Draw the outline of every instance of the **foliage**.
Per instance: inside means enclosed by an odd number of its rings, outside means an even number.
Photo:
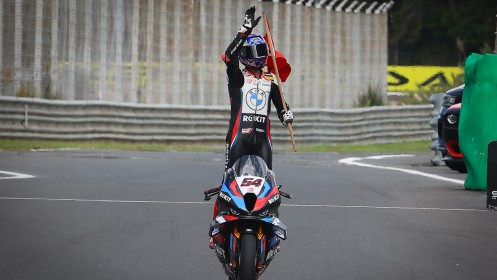
[[[105,140],[42,140],[20,139],[0,139],[0,150],[5,150],[24,151],[44,149],[73,149],[96,150],[126,150],[149,151],[213,151],[217,149],[221,151],[223,150],[217,145],[207,143],[201,144],[190,144],[165,142],[131,141]]]
[[[358,145],[321,145],[303,146],[299,146],[299,151],[304,152],[354,152],[383,152],[387,153],[404,152],[415,152],[430,151],[431,141],[417,141],[413,142],[393,143],[380,144]]]
[[[62,93],[59,91],[53,89],[51,80],[49,82],[45,88],[45,90],[43,96],[44,99],[54,100],[58,100],[62,99]]]
[[[20,82],[20,84],[16,94],[17,97],[34,98],[38,97],[38,91],[34,85],[30,82]],[[47,99],[53,100],[62,98],[62,95],[60,91],[55,91],[52,89],[52,85],[50,81],[45,88],[43,92],[43,94],[42,98]]]
[[[150,151],[202,151],[225,152],[219,147],[219,143],[197,145],[195,144],[155,142],[138,142],[120,141],[98,140],[79,141],[59,140],[38,140],[16,139],[0,139],[0,150],[23,151],[27,151],[35,149],[74,149],[97,150],[127,150]],[[348,145],[302,145],[298,146],[300,152],[396,152],[417,152],[430,151],[430,147],[431,141],[419,141],[415,142],[394,143],[380,144]]]
[[[389,65],[425,65],[454,66],[463,65],[466,57],[472,53],[483,53],[490,52],[494,45],[496,27],[495,16],[497,12],[497,0],[481,0],[477,1],[463,0],[396,0],[394,5],[389,15]]]
[[[379,84],[375,86],[369,85],[367,90],[359,96],[357,106],[360,107],[383,106],[385,104],[384,94]]]
[[[20,84],[16,94],[17,97],[20,97],[33,98],[37,96],[37,91],[36,89],[31,82],[23,83],[25,82],[20,82]]]

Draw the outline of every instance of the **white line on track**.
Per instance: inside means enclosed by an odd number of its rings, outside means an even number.
[[[396,157],[409,157],[414,155],[405,154],[400,155],[388,155],[364,157],[363,158],[357,157],[346,158],[339,160],[340,163],[365,167],[398,171],[407,173],[459,184],[464,184],[464,181],[426,173],[414,170],[392,167],[373,165],[359,162],[357,161],[368,159],[380,159]],[[0,197],[0,200],[24,200],[47,201],[57,201],[61,202],[65,201],[74,202],[89,202],[112,203],[160,204],[181,205],[199,205],[212,204],[212,202],[182,202],[162,201],[140,200],[115,200],[93,199],[81,199],[59,198],[38,198],[16,197]],[[446,208],[409,207],[394,207],[378,206],[356,205],[330,205],[308,204],[281,204],[281,206],[290,207],[314,207],[333,208],[378,209],[413,210],[447,211],[464,211],[471,212],[480,211],[485,212],[488,210],[480,209],[468,209]],[[0,174],[5,174],[13,176],[11,177],[0,177],[0,179],[31,178],[35,176],[5,171],[0,171]]]
[[[162,201],[140,200],[114,200],[92,199],[79,199],[57,198],[38,198],[16,197],[0,197],[0,200],[10,200],[43,201],[73,202],[82,202],[105,203],[124,203],[147,204],[158,204],[181,205],[200,205],[213,204],[213,202],[180,202]],[[416,207],[392,207],[378,206],[356,205],[331,205],[309,204],[281,204],[282,207],[288,207],[330,208],[374,209],[383,210],[417,210],[440,211],[453,211],[476,212],[485,212],[488,210],[480,209],[469,209],[447,208],[438,208]]]
[[[31,149],[32,152],[45,152],[62,151],[75,151],[82,150],[79,148],[52,148],[48,149]]]
[[[212,202],[183,202],[161,201],[138,200],[116,200],[94,199],[81,199],[59,198],[38,198],[18,197],[0,197],[0,200],[27,200],[50,201],[58,201],[81,202],[93,202],[116,203],[134,203],[141,204],[139,203],[146,204],[212,204]]]
[[[390,209],[399,210],[425,210],[448,211],[465,211],[470,212],[479,211],[486,212],[489,210],[480,209],[446,208],[440,208],[418,207],[399,207],[391,206],[393,207],[385,206],[377,206],[355,205],[319,205],[305,204],[301,205],[297,204],[281,204],[281,206],[294,207],[312,207],[335,208],[342,208],[377,209],[381,209],[392,210]]]
[[[358,162],[358,161],[368,159],[380,159],[396,157],[410,157],[415,155],[405,154],[399,155],[384,155],[380,156],[358,157],[354,157],[346,158],[339,160],[339,163],[345,163],[343,164],[353,165],[372,168],[383,169],[387,170],[398,171],[410,174],[422,176],[430,178],[449,182],[463,185],[464,181],[462,180],[454,179],[432,174],[422,172],[414,170],[408,169],[376,165]]]
[[[0,170],[0,175],[4,174],[9,176],[7,177],[0,177],[0,181],[2,179],[22,179],[33,178],[34,176],[27,174],[17,173],[13,172],[5,171]]]

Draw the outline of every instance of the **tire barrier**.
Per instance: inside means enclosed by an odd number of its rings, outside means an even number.
[[[431,160],[432,164],[436,166],[440,166],[445,165],[444,161],[442,159],[443,157],[441,153],[438,149],[439,144],[438,125],[438,119],[443,101],[444,93],[438,93],[432,95],[429,99],[430,103],[434,105],[434,107],[430,115],[432,117],[429,123],[434,130],[431,137],[432,143],[430,147],[435,153],[435,156]]]
[[[19,138],[63,140],[79,140],[104,139],[134,141],[156,141],[194,143],[216,142],[224,145],[230,112],[228,107],[182,106],[102,102],[90,101],[59,101],[26,98],[0,97],[0,138]],[[293,109],[296,117],[294,127],[295,137],[298,145],[373,144],[428,140],[432,133],[429,123],[433,105],[417,105],[415,106],[386,106],[352,109]],[[275,113],[270,116],[272,123],[272,138],[277,149],[291,143],[287,128],[281,125]]]

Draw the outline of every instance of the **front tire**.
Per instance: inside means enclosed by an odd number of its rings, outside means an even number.
[[[467,169],[465,163],[463,162],[452,162],[448,161],[444,163],[446,164],[446,166],[455,171],[458,171],[460,173],[467,173]]]
[[[239,267],[239,280],[256,280],[256,254],[257,240],[255,235],[249,234],[244,234],[241,238],[241,245]]]

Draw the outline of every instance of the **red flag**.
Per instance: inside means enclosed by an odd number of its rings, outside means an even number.
[[[276,50],[274,50],[275,54],[276,62],[278,68],[278,72],[280,77],[281,82],[285,82],[290,74],[291,72],[291,67],[289,63],[287,61],[285,56],[281,53]],[[268,55],[267,63],[268,71],[274,74],[276,73],[272,57]],[[267,33],[264,37],[264,41],[268,42],[268,36]],[[273,41],[273,47],[274,45],[274,39]]]

